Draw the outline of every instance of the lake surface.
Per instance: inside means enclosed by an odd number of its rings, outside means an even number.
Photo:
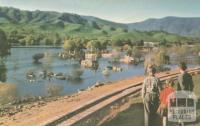
[[[0,73],[1,71],[0,81],[6,82],[10,84],[16,85],[17,90],[19,97],[40,96],[49,96],[49,91],[51,87],[57,87],[59,90],[59,95],[64,95],[73,93],[80,89],[84,89],[89,87],[93,85],[97,82],[104,82],[123,79],[129,77],[137,76],[140,75],[144,75],[144,69],[143,64],[135,65],[119,64],[119,66],[123,68],[123,72],[111,72],[110,76],[106,77],[102,74],[102,70],[107,66],[112,65],[108,61],[108,59],[101,58],[99,61],[99,66],[97,70],[88,69],[84,68],[84,72],[80,79],[72,81],[68,80],[63,80],[53,79],[50,81],[47,79],[43,79],[38,75],[44,70],[51,71],[55,73],[59,73],[61,72],[68,76],[71,73],[75,70],[81,67],[78,62],[71,60],[63,60],[58,57],[58,53],[62,50],[58,48],[11,48],[11,55],[7,57],[3,65],[0,66]],[[41,61],[40,63],[33,63],[32,56],[38,53],[45,53],[46,55]],[[37,78],[35,82],[29,82],[26,77],[26,73],[30,70],[37,74]],[[176,65],[171,65],[172,68],[176,67]]]

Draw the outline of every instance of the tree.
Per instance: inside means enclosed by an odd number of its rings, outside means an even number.
[[[110,27],[111,32],[112,31],[113,31],[117,30],[113,27]]]
[[[26,45],[36,45],[35,42],[36,42],[34,36],[32,35],[28,35],[25,37]]]
[[[92,21],[92,27],[97,28],[95,29],[100,29],[99,25],[94,21]]]
[[[108,35],[108,32],[104,30],[102,30],[102,32],[104,35]]]
[[[127,50],[126,54],[131,57],[134,57],[136,59],[137,58],[139,62],[142,56],[142,53],[139,51],[141,50],[139,50],[135,47],[127,46],[127,47],[126,51]]]
[[[18,31],[16,30],[11,30],[8,34],[7,38],[9,42],[13,44],[17,44],[19,42],[18,39],[19,39],[18,35]]]
[[[54,47],[56,45],[60,45],[61,43],[61,39],[58,33],[57,32],[54,36],[53,41]]]
[[[122,46],[123,45],[122,40],[118,39],[119,40],[113,40],[112,42],[112,46],[116,47],[117,46]]]
[[[6,35],[4,31],[0,30],[0,58],[2,58],[10,54],[10,45],[7,39]]]
[[[144,46],[144,40],[140,40],[139,42],[138,40],[137,46]]]
[[[167,40],[166,39],[162,39],[164,40],[160,41],[159,46],[166,46],[167,44]]]
[[[141,50],[139,50],[135,47],[133,47],[132,51],[132,55],[133,57],[138,59],[140,62],[141,56],[142,58],[142,53],[139,51]]]
[[[166,57],[165,53],[162,51],[158,51],[160,52],[157,52],[153,55],[155,55],[155,63],[157,66],[161,66],[166,63],[165,57]]]
[[[75,50],[78,51],[83,49],[84,47],[83,41],[79,38],[74,38],[73,41],[75,45]]]
[[[83,45],[81,42],[81,39],[77,38],[72,38],[74,39],[69,39],[65,40],[63,48],[65,49],[66,53],[68,56],[68,57],[76,59],[80,61],[81,60],[84,58]]]
[[[22,39],[20,39],[19,42],[20,45],[25,46],[26,44],[26,42],[24,38]]]
[[[53,41],[48,37],[44,37],[43,41],[45,45],[53,45]]]
[[[21,11],[22,15],[22,19],[21,17],[22,22],[28,22],[32,20],[32,13],[28,11]]]
[[[177,60],[176,58],[177,62],[187,62],[187,58],[186,58],[189,52],[189,51],[188,47],[184,46],[180,46],[182,47],[178,47],[176,48]]]
[[[89,41],[88,41],[86,45],[86,48],[91,51],[93,51],[93,44],[92,46],[93,40]]]
[[[132,56],[132,47],[131,46],[126,44],[127,45],[124,45],[123,49],[126,50],[127,50],[126,53],[128,56]]]
[[[146,70],[147,70],[146,68],[150,65],[154,65],[157,69],[158,71],[162,71],[167,70],[164,66],[164,64],[168,64],[170,62],[170,58],[166,53],[166,52],[162,50],[158,50],[158,51],[153,52],[147,56],[146,55],[144,65]]]
[[[1,65],[0,68],[0,82],[6,82],[7,80],[7,71],[6,64],[3,62],[1,62],[0,65]]]
[[[20,10],[16,9],[10,8],[8,12],[8,15],[10,19],[12,19],[13,22],[16,22],[20,20]]]
[[[67,51],[74,51],[76,47],[76,46],[72,39],[69,39],[65,40],[63,48]]]
[[[102,40],[100,41],[101,45],[101,50],[106,50],[109,42],[107,41],[109,40]]]
[[[93,48],[94,47],[96,51],[100,51],[101,49],[101,45],[100,41],[96,40],[95,40],[93,44]]]
[[[123,29],[123,31],[127,33],[128,31],[128,29]]]

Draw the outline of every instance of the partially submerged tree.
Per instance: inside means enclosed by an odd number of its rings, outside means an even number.
[[[180,62],[187,62],[187,58],[185,58],[189,55],[187,54],[190,54],[190,51],[188,47],[184,46],[174,46],[169,50],[172,52],[174,52],[174,56],[175,62],[179,63]]]
[[[44,58],[45,54],[44,56],[44,53],[37,53],[39,54],[35,54],[33,57],[33,59],[35,63],[39,62],[40,59]]]
[[[76,47],[75,42],[74,43],[72,39],[68,39],[66,40],[65,41],[63,46],[64,50],[68,51],[69,53],[75,50]]]
[[[132,49],[132,56],[140,61],[141,57],[142,57],[142,53],[141,52],[138,48],[134,47]]]
[[[159,51],[155,51],[145,57],[145,63],[144,61],[145,70],[147,70],[147,67],[150,65],[154,65],[157,69],[159,71],[164,71],[169,69],[165,67],[164,66],[164,65],[169,63],[170,61],[170,59],[168,55],[162,50],[157,50]]]
[[[136,47],[132,47],[128,46],[127,48],[127,52],[126,52],[128,56],[133,57],[135,59],[137,59],[137,61],[141,61],[140,60],[142,56],[142,54],[140,50]]]
[[[80,60],[84,59],[84,53],[83,48],[84,50],[84,45],[81,39],[77,38],[68,38],[70,39],[66,39],[63,46],[65,53],[66,57],[68,58],[72,58],[76,59],[80,61]]]

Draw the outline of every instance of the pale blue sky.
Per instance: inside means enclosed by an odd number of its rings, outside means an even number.
[[[18,8],[26,10],[49,10],[54,11],[74,13],[83,15],[87,15],[94,16],[105,19],[117,22],[125,23],[142,21],[148,18],[159,18],[167,16],[191,17],[200,17],[200,0],[0,0],[0,6],[9,6]]]

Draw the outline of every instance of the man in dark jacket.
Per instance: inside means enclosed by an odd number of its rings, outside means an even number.
[[[180,76],[179,74],[178,79],[177,90],[192,91],[193,91],[194,86],[193,83],[192,76],[186,71],[187,69],[187,67],[185,63],[183,61],[182,64],[181,62],[179,66],[180,72]]]
[[[179,64],[180,76],[179,74],[178,79],[177,90],[179,91],[183,90],[184,91],[188,91],[192,92],[194,87],[192,77],[186,70],[187,70],[187,66],[186,63],[182,62]],[[184,126],[184,122],[180,122],[179,125],[180,126]]]

